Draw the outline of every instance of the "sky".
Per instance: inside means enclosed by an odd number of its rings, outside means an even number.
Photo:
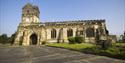
[[[7,34],[9,36],[18,30],[16,29],[21,21],[22,8],[25,4],[29,2],[33,4],[38,6],[40,10],[40,22],[45,22],[60,21],[64,21],[81,20],[90,20],[105,19],[106,21],[106,26],[109,31],[110,34],[114,34],[118,35],[123,34],[123,33],[125,30],[125,0],[0,0],[0,35],[3,34]]]

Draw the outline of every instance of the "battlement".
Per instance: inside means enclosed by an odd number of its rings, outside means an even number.
[[[73,24],[77,24],[75,25],[79,24],[77,25],[84,24],[98,24],[105,23],[105,20],[103,19],[99,19],[101,20],[80,20],[68,21],[61,21],[51,22],[47,22],[43,23],[47,26],[54,25],[59,25],[60,23],[60,25]]]

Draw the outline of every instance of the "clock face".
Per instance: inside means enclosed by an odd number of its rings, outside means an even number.
[[[29,22],[29,17],[27,17],[26,20],[26,22]]]

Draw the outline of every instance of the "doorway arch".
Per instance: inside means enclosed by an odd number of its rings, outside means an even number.
[[[32,45],[36,45],[37,43],[37,36],[34,32],[30,37],[30,44]]]

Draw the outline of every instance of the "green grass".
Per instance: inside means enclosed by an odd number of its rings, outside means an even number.
[[[17,45],[5,44],[0,44],[0,48],[6,48],[17,47],[21,47]]]
[[[116,47],[118,46],[121,47],[125,47],[125,43],[113,43],[113,46],[117,46]]]
[[[76,44],[72,44],[64,43],[55,43],[51,44],[46,44],[49,46],[59,47],[71,49],[75,50],[79,50],[79,51],[86,48],[90,48],[94,47],[94,45],[89,43]]]
[[[113,44],[113,46],[111,47],[106,48],[108,49],[103,49],[99,47],[96,46],[96,45],[89,43],[73,44],[63,43],[54,43],[52,44],[47,44],[47,46],[58,47],[67,49],[74,50],[85,53],[93,54],[107,56],[115,58],[124,59],[125,59],[125,43],[120,44],[118,43]]]

